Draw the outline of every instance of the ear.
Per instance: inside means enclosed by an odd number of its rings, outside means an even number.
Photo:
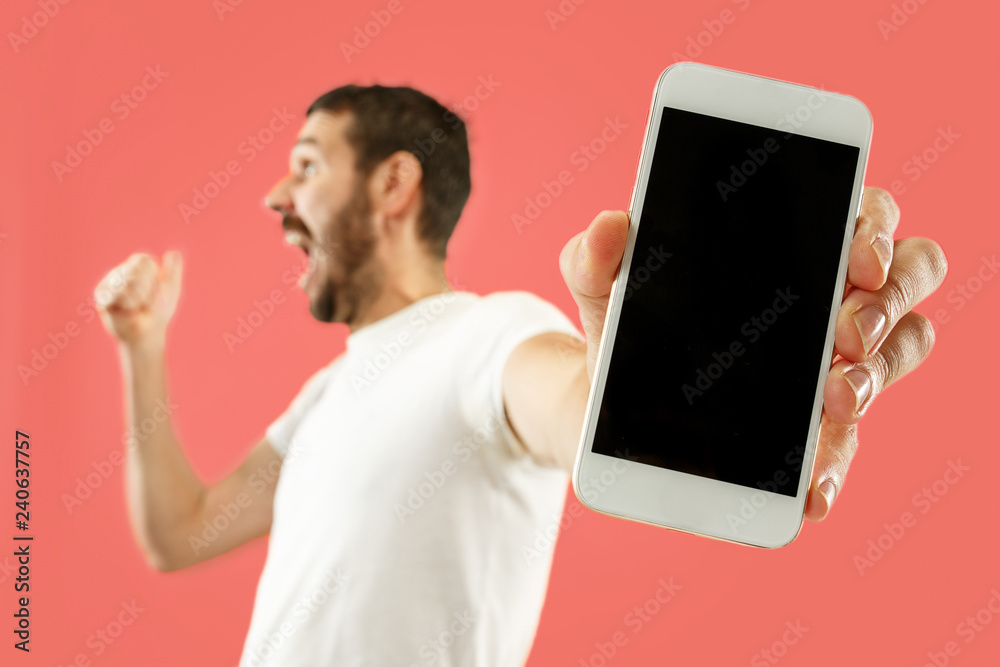
[[[411,210],[415,211],[421,204],[422,165],[414,154],[405,150],[399,150],[392,154],[376,167],[369,180],[369,195],[374,219],[386,222],[406,218]]]

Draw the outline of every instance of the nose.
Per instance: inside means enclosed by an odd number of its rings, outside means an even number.
[[[293,208],[293,204],[288,187],[292,174],[289,172],[275,184],[265,198],[265,204],[270,208],[285,214],[292,212]]]

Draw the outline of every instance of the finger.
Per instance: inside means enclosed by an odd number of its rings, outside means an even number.
[[[127,278],[126,267],[129,262],[125,262],[108,272],[95,288],[94,293],[95,300],[99,309],[113,309],[117,307],[127,284]]]
[[[947,272],[947,261],[939,245],[930,239],[908,238],[896,241],[894,257],[885,285],[875,291],[855,289],[844,299],[838,314],[835,344],[838,353],[849,361],[858,362],[878,350],[882,341],[901,317],[940,286]]]
[[[826,517],[844,484],[849,467],[858,447],[857,425],[837,423],[824,417],[818,441],[813,473],[804,513],[806,519],[813,521],[820,521]]]
[[[609,295],[623,257],[629,222],[628,215],[622,211],[601,211],[585,231],[573,237],[564,247],[560,255],[560,267],[565,281],[574,297],[593,298],[605,297]]]
[[[100,282],[94,291],[95,302],[100,310],[114,310],[132,307],[136,294],[134,287],[129,284],[133,281],[133,271],[141,255],[134,254],[121,264],[110,271]]]
[[[933,327],[928,319],[919,313],[909,312],[901,318],[877,352],[861,363],[853,363],[845,359],[838,361],[830,371],[824,389],[824,412],[834,421],[846,424],[856,423],[877,395],[894,382],[916,368],[929,354],[933,346],[935,337]]]
[[[171,306],[175,304],[180,292],[183,270],[183,259],[180,251],[169,251],[164,253],[161,272],[160,285],[160,293],[167,304]]]
[[[893,235],[898,224],[900,215],[898,207],[889,193],[879,188],[866,187],[863,192],[861,212],[857,222],[850,250],[848,269],[848,282],[857,287],[871,291],[879,289],[886,280],[893,257]]]
[[[135,254],[122,266],[122,274],[124,283],[118,297],[113,305],[114,307],[129,310],[140,309],[149,305],[150,297],[155,287],[158,269],[153,259],[145,254]]]

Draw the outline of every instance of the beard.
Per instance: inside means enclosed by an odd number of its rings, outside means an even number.
[[[381,289],[383,274],[375,256],[377,238],[372,228],[370,217],[371,206],[363,178],[349,202],[335,215],[326,237],[315,241],[319,246],[316,271],[319,282],[315,297],[310,299],[310,311],[314,318],[322,322],[343,322],[349,325],[358,319],[367,305],[373,302]]]

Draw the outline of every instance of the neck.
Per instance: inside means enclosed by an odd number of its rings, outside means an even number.
[[[364,309],[355,321],[347,324],[352,333],[396,312],[428,296],[453,291],[445,274],[443,261],[425,261],[417,265],[405,266],[394,272],[386,272],[381,290],[373,300]]]

